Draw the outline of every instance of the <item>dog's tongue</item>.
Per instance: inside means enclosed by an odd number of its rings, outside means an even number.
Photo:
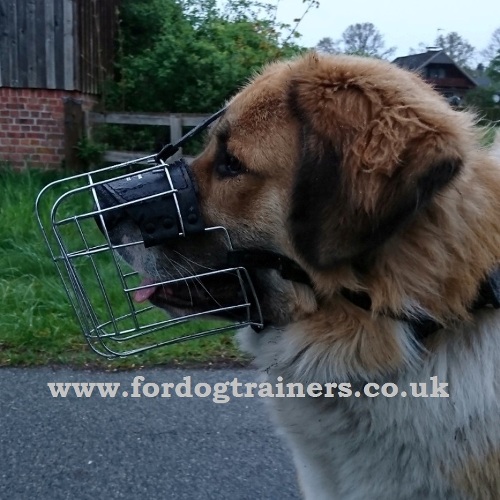
[[[141,303],[149,299],[154,293],[158,287],[152,284],[156,282],[150,278],[146,278],[142,280],[139,286],[142,287],[146,287],[148,288],[141,288],[133,292],[133,300],[138,303]],[[147,286],[147,285],[153,285],[148,287]]]

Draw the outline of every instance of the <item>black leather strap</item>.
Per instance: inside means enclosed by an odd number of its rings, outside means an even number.
[[[500,308],[500,266],[497,266],[480,284],[478,296],[473,304],[472,309],[475,310],[490,307],[496,309]]]
[[[256,249],[239,249],[228,252],[228,265],[235,267],[244,267],[248,269],[273,269],[278,271],[283,279],[294,281],[313,287],[312,282],[306,271],[290,258],[271,251]],[[482,281],[479,288],[478,295],[471,308],[471,312],[486,308],[500,309],[500,266],[498,266]],[[406,322],[411,328],[416,339],[420,342],[430,335],[443,328],[442,324],[428,317],[423,316],[419,317],[389,316],[393,319]],[[348,301],[366,311],[371,311],[372,302],[368,293],[343,288],[340,293]]]
[[[157,154],[155,158],[156,162],[165,161],[172,156],[189,140],[194,136],[205,129],[214,121],[218,118],[225,112],[227,108],[222,108],[204,121],[195,127],[182,137],[178,142],[174,144],[170,143],[164,146]]]
[[[236,249],[228,252],[227,259],[228,265],[232,267],[244,267],[250,269],[273,269],[278,271],[283,279],[302,283],[312,287],[312,283],[307,273],[295,262],[291,259],[287,257],[271,251],[256,249]]]

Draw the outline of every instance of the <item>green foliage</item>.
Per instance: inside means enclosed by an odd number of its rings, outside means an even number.
[[[85,169],[89,169],[101,163],[106,149],[106,145],[102,143],[94,141],[86,137],[81,138],[76,147],[76,153],[79,159],[82,163]]]
[[[493,100],[495,94],[500,94],[500,89],[493,87],[478,87],[468,92],[465,98],[465,104],[476,112],[479,116],[484,125],[488,125],[491,123],[500,123],[500,105]]]
[[[496,55],[491,61],[487,69],[487,74],[490,79],[495,83],[498,88],[500,88],[500,50],[499,48],[496,54]]]
[[[466,104],[477,112],[484,123],[489,124],[491,123],[499,125],[500,121],[500,49],[499,49],[495,58],[491,60],[486,70],[486,74],[491,81],[489,87],[479,87],[467,93],[466,100]]]
[[[303,51],[294,41],[298,37],[297,26],[310,9],[318,5],[318,0],[303,0],[305,11],[301,18],[295,20],[294,27],[276,21],[277,2],[271,3],[254,0],[228,0],[221,6],[214,0],[123,0],[120,15],[120,27],[118,39],[118,53],[115,78],[104,85],[102,103],[107,111],[194,113],[211,113],[218,109],[265,64],[271,61],[292,56]],[[133,151],[157,151],[167,140],[166,129],[143,126],[106,126],[96,127],[95,136],[112,148]],[[186,150],[187,154],[199,152],[194,150]]]
[[[222,106],[226,100],[242,86],[255,71],[269,61],[293,55],[302,50],[295,44],[282,38],[286,25],[278,24],[273,17],[275,5],[247,0],[229,0],[221,10],[215,0],[149,0],[138,2],[134,0],[124,0],[121,12],[120,57],[117,66],[118,77],[116,82],[109,82],[105,90],[105,106],[108,110],[186,112],[211,112]]]

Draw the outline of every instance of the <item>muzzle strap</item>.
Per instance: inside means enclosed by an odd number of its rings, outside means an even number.
[[[226,107],[221,109],[209,117],[201,123],[195,127],[182,137],[178,142],[174,144],[170,143],[164,146],[156,156],[155,159],[158,164],[162,161],[165,161],[172,156],[188,141],[194,136],[205,129],[225,112],[227,108]]]
[[[308,285],[313,288],[312,282],[306,271],[290,258],[273,252],[259,249],[240,249],[229,251],[227,257],[229,266],[242,267],[249,269],[273,269],[279,272],[280,276],[284,279]],[[470,309],[471,312],[487,308],[500,309],[500,266],[498,266],[480,283],[478,294]],[[403,321],[410,325],[416,340],[420,342],[426,339],[430,335],[443,328],[442,324],[435,320],[426,316],[417,317],[395,316],[389,314],[388,316],[396,320]],[[371,298],[368,293],[341,288],[340,293],[343,297],[354,305],[366,311],[370,311],[372,304]]]
[[[249,269],[273,269],[277,271],[283,279],[301,283],[313,287],[310,277],[296,262],[289,258],[271,251],[256,249],[236,249],[228,252],[227,259],[229,267],[243,267]]]

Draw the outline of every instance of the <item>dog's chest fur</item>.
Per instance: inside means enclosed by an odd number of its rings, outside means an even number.
[[[500,390],[499,381],[500,345],[499,312],[485,311],[477,315],[476,324],[453,332],[442,332],[443,338],[436,350],[425,355],[418,368],[371,380],[378,383],[393,382],[409,394],[406,398],[367,397],[325,398],[278,398],[268,399],[275,422],[292,449],[299,476],[299,483],[306,498],[311,500],[344,499],[354,500],[377,499],[438,499],[498,498],[490,486],[485,485],[481,474],[474,473],[475,468],[485,460],[484,449],[490,449],[492,453],[500,451]],[[257,366],[264,371],[264,379],[275,384],[278,376],[284,376],[284,383],[302,380],[309,382],[346,382],[331,377],[322,365],[310,367],[308,373],[294,373],[290,364],[290,331],[271,330],[261,334],[245,330],[240,336],[241,345],[254,355]],[[410,395],[410,383],[426,382],[431,393],[431,376],[448,383],[449,398],[414,398]],[[363,384],[353,384],[353,391],[363,388]]]

